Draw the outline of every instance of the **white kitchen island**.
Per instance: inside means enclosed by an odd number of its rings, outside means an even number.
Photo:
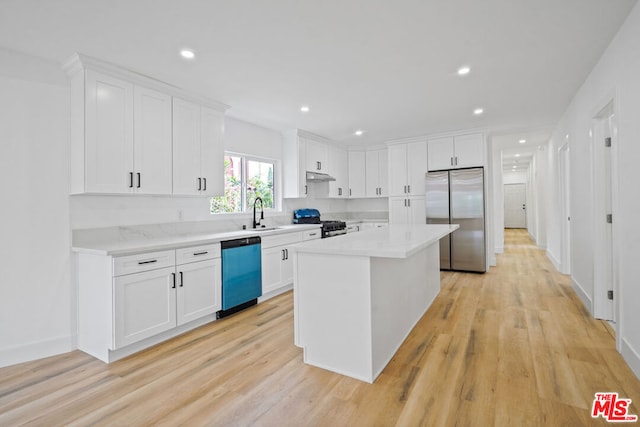
[[[426,311],[440,290],[439,253],[439,239],[456,230],[459,225],[392,225],[386,227],[296,245],[294,264],[294,298],[295,344],[303,349],[305,363],[371,383],[377,378],[415,325]]]

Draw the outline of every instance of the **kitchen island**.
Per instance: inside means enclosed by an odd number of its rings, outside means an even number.
[[[305,363],[371,383],[376,379],[435,298],[440,289],[439,254],[439,239],[456,230],[459,225],[390,225],[386,227],[296,245],[294,263],[294,298],[295,344],[303,349]]]

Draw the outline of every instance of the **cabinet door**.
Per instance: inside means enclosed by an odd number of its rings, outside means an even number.
[[[262,249],[261,253],[262,257],[262,293],[263,295],[280,287],[283,286],[281,274],[281,263],[283,263],[285,258],[285,251],[283,246],[278,246],[266,249]]]
[[[426,224],[426,223],[425,197],[411,197],[407,199],[408,208],[407,206],[407,223],[412,224]]]
[[[408,194],[415,196],[424,196],[425,186],[425,180],[427,169],[427,152],[426,141],[420,142],[407,143],[407,158]]]
[[[306,139],[306,154],[307,158],[306,165],[306,171],[327,173],[328,161],[328,149],[327,145],[317,141]]]
[[[459,168],[483,166],[484,162],[484,149],[483,138],[481,134],[473,134],[469,135],[456,136],[454,140],[455,157],[454,161],[455,167]]]
[[[328,173],[337,180],[329,182],[329,197],[336,198],[346,198],[348,195],[348,160],[346,151],[338,148],[330,146],[328,149],[329,151],[329,160],[328,164],[329,168]]]
[[[114,309],[115,349],[120,348],[165,331],[176,326],[176,291],[173,287],[172,274],[174,270],[173,266],[166,268],[117,277],[114,280]]]
[[[134,154],[135,192],[145,194],[172,194],[172,101],[171,96],[146,88],[135,86],[134,91]]]
[[[357,151],[350,151],[348,154],[348,165],[349,187],[349,197],[356,198],[361,198],[366,196],[366,186],[365,173],[366,167],[365,152]]]
[[[408,214],[407,197],[389,197],[389,224],[404,224],[408,223]]]
[[[378,197],[379,185],[379,157],[377,149],[376,151],[366,151],[366,170],[365,174],[366,178],[366,197]]]
[[[387,149],[383,149],[378,151],[378,169],[379,173],[378,178],[378,185],[379,189],[378,196],[380,197],[384,197],[388,196],[389,192],[388,175],[388,154]]]
[[[224,124],[224,118],[223,113],[202,106],[201,111],[201,156],[200,160],[201,164],[201,176],[203,180],[202,190],[201,194],[211,196],[224,194],[224,148],[223,144]]]
[[[221,260],[219,258],[209,260],[186,264],[176,266],[177,274],[177,324],[181,325],[197,319],[206,315],[214,313],[221,309]]]
[[[407,144],[389,145],[388,152],[388,170],[389,192],[389,196],[406,196],[407,192]]]
[[[452,169],[454,166],[454,150],[453,137],[443,137],[445,138],[440,138],[429,140],[427,144],[427,153],[428,169],[429,171],[436,170],[441,170]]]
[[[201,115],[200,106],[196,104],[175,98],[173,100],[173,193],[180,195],[195,195],[200,194],[202,187],[200,164],[201,146],[200,142],[201,134]]]
[[[85,191],[93,193],[128,193],[134,190],[132,181],[134,170],[133,161],[134,157],[133,104],[133,85],[125,81],[92,71],[86,71],[85,114],[86,125],[85,144]]]
[[[288,285],[293,283],[293,260],[291,256],[292,252],[291,246],[287,246],[283,248],[285,252],[284,255],[284,259],[281,263],[281,282],[283,286]]]

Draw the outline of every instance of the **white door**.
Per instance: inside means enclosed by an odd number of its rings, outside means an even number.
[[[415,196],[424,196],[425,188],[425,176],[427,169],[427,154],[426,141],[419,142],[414,142],[407,144],[407,156],[408,194]]]
[[[337,180],[329,182],[329,196],[333,198],[346,198],[348,195],[348,165],[347,152],[337,147],[329,146],[329,159],[328,166],[329,174]]]
[[[468,135],[455,136],[454,149],[454,164],[456,168],[474,167],[483,166],[484,162],[484,149],[483,138],[481,134],[472,134]]]
[[[135,185],[134,178],[134,154],[133,101],[133,85],[124,81],[92,71],[87,71],[86,80],[86,151],[85,155],[86,185],[86,191],[90,193],[127,193],[132,192]]]
[[[362,198],[366,196],[366,192],[365,171],[366,167],[365,162],[365,153],[361,151],[352,151],[348,153],[348,165],[349,187],[349,197],[354,198]]]
[[[407,224],[409,220],[409,212],[407,200],[409,200],[405,197],[389,197],[389,224]]]
[[[262,259],[262,296],[282,286],[281,265],[284,261],[285,257],[285,248],[281,246],[278,246],[265,249],[262,249],[261,253]]]
[[[114,310],[115,336],[115,348],[119,348],[152,336],[170,329],[176,326],[176,290],[172,279],[173,267],[121,276],[114,279],[115,306]]]
[[[200,194],[203,186],[200,165],[201,146],[200,139],[201,127],[200,106],[196,104],[175,98],[173,100],[173,193],[181,195],[195,195]]]
[[[505,228],[526,228],[526,185],[522,183],[518,184],[504,184],[504,220]]]
[[[378,197],[379,189],[379,158],[378,151],[377,150],[373,151],[366,151],[366,170],[365,174],[366,180],[366,197]]]
[[[327,173],[328,169],[328,149],[327,145],[317,141],[306,139],[306,153],[307,157],[306,166],[306,171]]]
[[[281,263],[281,284],[286,285],[293,283],[293,263],[291,246],[286,246],[288,247],[284,247],[284,259]]]
[[[201,194],[211,196],[224,195],[224,148],[223,144],[224,124],[224,118],[223,113],[202,106],[201,111],[201,149],[200,166],[202,181],[202,190]]]
[[[134,91],[134,153],[135,191],[144,194],[172,194],[172,98],[168,95],[146,88],[135,86]]]
[[[206,315],[215,313],[221,309],[221,260],[219,258],[192,263],[179,265],[176,267],[177,273],[177,298],[176,302],[177,312],[177,325],[181,325],[197,319]]]
[[[426,220],[425,197],[411,197],[407,199],[407,209],[407,223],[414,224],[426,224]]]
[[[388,196],[389,192],[388,183],[388,154],[387,149],[378,150],[378,188],[379,186],[378,196],[384,197]]]

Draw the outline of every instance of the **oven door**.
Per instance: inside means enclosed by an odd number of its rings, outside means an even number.
[[[347,234],[347,231],[345,227],[344,229],[328,231],[322,231],[322,238],[334,237],[335,236]]]

